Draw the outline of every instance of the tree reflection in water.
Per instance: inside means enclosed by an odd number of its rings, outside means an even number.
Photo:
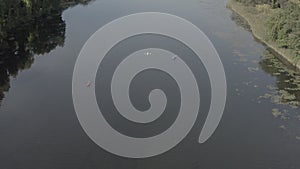
[[[259,63],[262,69],[271,75],[276,78],[276,83],[273,87],[272,85],[267,86],[270,91],[260,98],[269,100],[275,104],[275,106],[272,110],[273,116],[279,120],[280,128],[287,132],[287,134],[293,138],[300,140],[300,128],[299,124],[300,116],[299,112],[300,102],[300,76],[298,71],[291,69],[289,69],[274,55],[268,50],[266,50],[263,55],[263,59]]]
[[[4,93],[8,91],[10,87],[10,77],[16,77],[21,70],[28,69],[30,68],[34,61],[34,56],[36,55],[49,53],[52,50],[58,46],[62,46],[64,45],[66,25],[62,18],[62,12],[69,7],[79,4],[88,4],[89,0],[0,0],[0,104],[4,97]]]
[[[259,64],[264,71],[275,77],[276,77],[277,81],[276,83],[276,87],[269,86],[269,88],[275,90],[278,96],[276,97],[273,96],[273,101],[278,104],[291,106],[293,108],[298,108],[300,105],[300,79],[299,72],[296,71],[292,69],[288,69],[281,61],[268,50],[266,50],[263,56],[263,60],[261,60]]]

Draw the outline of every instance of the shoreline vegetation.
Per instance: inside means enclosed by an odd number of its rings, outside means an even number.
[[[275,0],[261,0],[229,0],[227,7],[231,9],[235,13],[242,17],[248,24],[253,35],[257,39],[262,43],[271,49],[272,52],[280,58],[285,64],[288,64],[296,68],[299,72],[300,68],[300,4],[300,0],[292,0],[279,2]]]

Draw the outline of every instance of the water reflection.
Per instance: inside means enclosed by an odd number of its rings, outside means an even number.
[[[21,70],[30,68],[34,60],[34,56],[47,53],[59,46],[64,46],[66,24],[62,18],[62,12],[69,7],[79,4],[86,4],[91,0],[45,0],[41,1],[27,0],[1,0],[0,3],[0,104],[4,97],[4,93],[8,91],[10,87],[10,77],[16,77]]]
[[[262,69],[266,72],[273,76],[277,79],[276,83],[276,87],[269,86],[270,91],[272,89],[276,91],[277,95],[278,98],[274,98],[276,96],[273,96],[273,100],[276,103],[290,106],[293,108],[298,108],[299,105],[300,107],[300,78],[299,73],[292,69],[287,69],[285,65],[279,60],[269,51],[267,50],[263,55],[263,60],[259,63]]]
[[[300,73],[292,68],[284,64],[274,52],[266,47],[256,50],[255,47],[248,43],[239,43],[244,44],[248,46],[242,46],[236,43],[232,53],[236,56],[239,62],[244,65],[252,75],[249,76],[250,81],[243,82],[247,87],[252,86],[254,87],[256,91],[260,90],[260,92],[257,99],[254,99],[259,105],[268,107],[267,113],[268,113],[275,118],[274,122],[278,123],[278,127],[293,139],[300,140],[300,125],[299,127],[300,117],[299,109],[300,105]],[[231,18],[238,26],[250,32],[252,31],[246,20],[245,20],[235,13],[233,11]],[[266,74],[272,77],[270,80],[262,80],[262,75]],[[258,54],[262,56],[258,60],[254,57]],[[242,89],[236,89],[239,96]],[[248,88],[243,90],[249,90],[252,92],[253,90]],[[254,37],[254,40],[260,41]]]
[[[290,113],[292,109],[292,111],[296,112],[300,105],[300,77],[299,72],[289,68],[286,66],[268,50],[266,50],[263,55],[263,59],[261,60],[259,64],[263,70],[271,75],[276,78],[276,86],[268,85],[269,93],[267,93],[263,96],[260,97],[266,99],[271,99],[272,102],[278,105],[286,106],[286,108],[281,111],[277,109],[273,109],[273,114],[275,117],[279,117],[284,120],[290,119],[292,117],[300,120],[300,114],[296,113]],[[289,107],[290,111],[287,110]]]
[[[268,73],[272,76],[276,78],[276,83],[273,87],[272,85],[267,86],[269,91],[264,95],[259,98],[262,99],[273,102],[276,106],[272,109],[272,113],[275,118],[280,119],[282,126],[281,124],[280,128],[287,131],[287,133],[294,137],[298,140],[300,140],[300,128],[299,124],[300,118],[299,110],[300,102],[300,77],[299,72],[292,69],[287,68],[281,61],[268,50],[266,50],[263,55],[263,59],[259,63],[261,67],[264,71]]]

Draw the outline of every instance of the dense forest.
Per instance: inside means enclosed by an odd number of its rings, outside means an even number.
[[[268,31],[267,34],[267,40],[274,41],[280,48],[289,49],[293,50],[293,55],[300,58],[300,0],[236,0],[237,2],[241,2],[247,5],[252,6],[259,6],[272,15],[266,18],[267,22],[266,26]]]
[[[47,53],[59,46],[63,46],[65,38],[65,23],[62,18],[62,12],[69,7],[79,4],[87,4],[90,0],[0,0],[0,103],[4,96],[4,92],[8,91],[10,87],[10,77],[15,77],[22,70],[30,68],[34,60],[34,55],[43,54]]]

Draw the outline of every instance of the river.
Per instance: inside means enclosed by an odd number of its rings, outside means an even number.
[[[227,0],[153,0],[149,1],[141,0],[94,0],[85,5],[78,4],[42,19],[36,19],[8,30],[2,29],[5,38],[1,40],[2,45],[0,51],[0,168],[7,169],[92,169],[96,168],[115,169],[119,168],[132,169],[145,169],[150,168],[175,169],[179,168],[192,169],[296,169],[300,168],[300,74],[280,62],[275,55],[253,37],[244,21],[226,7]],[[90,36],[101,27],[113,20],[123,16],[140,12],[158,12],[169,13],[187,19],[201,29],[209,38],[214,45],[222,60],[227,78],[228,88],[227,101],[223,117],[216,131],[210,139],[202,145],[197,142],[206,114],[200,114],[192,130],[182,142],[171,150],[161,155],[144,159],[128,159],[111,154],[102,149],[90,140],[83,130],[77,119],[72,100],[72,76],[75,63],[81,49]],[[106,57],[115,59],[107,59],[106,71],[110,71],[116,63],[120,61],[119,57],[147,47],[160,47],[171,51],[182,57],[197,73],[198,82],[203,83],[200,87],[201,99],[201,112],[208,112],[209,102],[206,97],[210,98],[208,78],[207,72],[200,61],[195,61],[193,52],[176,40],[156,35],[142,35],[130,38],[117,45]],[[178,95],[176,84],[166,75],[158,72],[156,77],[152,72],[145,72],[148,81],[142,77],[137,77],[133,90],[133,103],[141,105],[139,109],[146,110],[149,105],[142,103],[146,99],[138,99],[143,96],[143,89],[158,87],[166,90],[166,95],[170,97]],[[130,135],[145,137],[159,133],[169,126],[176,117],[171,113],[171,117],[163,118],[152,126],[137,126],[122,119],[118,119],[118,115],[107,115],[112,125],[121,132]],[[96,85],[96,92],[98,99],[107,97],[101,95],[109,90],[102,86],[101,76],[97,74]],[[167,110],[172,112],[178,110],[177,99],[171,100]],[[107,98],[107,103],[103,109],[110,110],[111,99]]]

